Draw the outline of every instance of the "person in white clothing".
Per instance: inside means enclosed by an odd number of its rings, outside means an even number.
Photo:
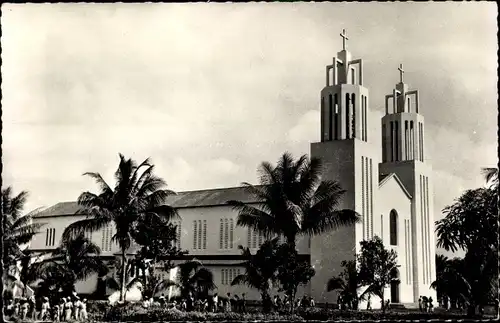
[[[87,299],[83,299],[82,303],[81,301],[80,304],[80,319],[83,321],[88,319],[87,306]]]
[[[77,296],[75,301],[74,304],[74,310],[73,308],[74,316],[75,320],[79,320],[80,316],[80,308],[81,302],[78,296]]]

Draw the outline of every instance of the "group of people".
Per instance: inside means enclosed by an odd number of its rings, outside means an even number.
[[[425,312],[429,313],[434,311],[434,306],[432,297],[422,296],[420,296],[418,301],[419,305],[419,309],[421,312]]]
[[[41,303],[37,304],[36,300],[34,296],[28,298],[12,299],[6,304],[5,313],[8,317],[14,317],[23,320],[31,320],[52,321],[56,322],[60,321],[81,320],[83,321],[88,319],[87,306],[87,300],[85,299],[81,300],[77,295],[71,295],[73,296],[61,298],[59,303],[57,303],[51,306],[48,297],[41,297]]]
[[[222,298],[216,293],[209,297],[201,298],[203,297],[197,298],[191,291],[187,296],[178,300],[174,300],[168,303],[163,293],[156,301],[154,298],[149,298],[145,297],[143,301],[143,307],[147,308],[151,306],[162,306],[170,308],[175,308],[184,311],[215,312],[232,312],[230,311],[242,312],[246,312],[246,305],[245,292],[240,297],[236,294],[232,296],[231,293],[227,293],[227,297]]]
[[[290,310],[293,301],[291,297],[285,295],[282,300],[279,295],[275,295],[272,301],[273,308],[277,311],[279,311],[286,310],[284,311]],[[294,308],[299,308],[301,307],[306,308],[311,307],[315,307],[315,302],[313,298],[309,296],[304,295],[302,298],[299,298],[295,300]]]
[[[222,312],[234,312],[245,313],[247,310],[247,303],[245,293],[241,294],[241,297],[236,294],[227,293],[225,297],[221,297],[216,293],[209,297],[205,298],[197,298],[190,292],[187,297],[180,299],[179,301],[175,300],[169,303],[163,293],[156,301],[153,297],[152,299],[146,297],[143,301],[143,307],[147,308],[151,306],[162,306],[170,308],[175,308],[179,310],[186,311],[213,312],[213,313]],[[277,294],[274,298],[270,299],[273,309],[278,311],[283,310],[290,309],[291,305],[291,299],[286,296],[282,298]],[[315,303],[313,297],[304,296],[295,301],[295,307],[314,307]]]

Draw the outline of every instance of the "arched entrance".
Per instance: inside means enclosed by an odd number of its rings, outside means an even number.
[[[400,303],[400,279],[399,270],[395,267],[391,272],[391,281],[390,285],[391,295],[391,303]]]

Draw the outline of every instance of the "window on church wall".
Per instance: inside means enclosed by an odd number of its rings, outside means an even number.
[[[327,139],[327,135],[326,131],[325,122],[328,121],[327,114],[325,110],[324,99],[323,95],[321,98],[321,127],[322,141],[324,141]]]
[[[410,121],[410,147],[411,145],[410,153],[410,158],[413,159],[414,159],[415,144],[414,141],[414,125],[413,121]]]
[[[390,121],[390,137],[391,155],[390,153],[391,158],[390,162],[394,161],[394,122],[392,121]]]
[[[328,140],[332,140],[333,136],[332,133],[334,129],[333,124],[332,126],[333,120],[332,122],[333,118],[333,101],[332,96],[333,95],[329,94],[329,102],[328,127]]]
[[[356,137],[356,97],[354,93],[351,95],[352,113],[352,117],[350,122],[351,124],[351,133],[353,138]]]
[[[370,230],[371,234],[370,237],[373,238],[373,224],[374,220],[373,209],[373,181],[372,164],[372,160],[370,157],[369,162],[369,169],[370,189]]]
[[[386,126],[384,123],[382,126],[382,162],[386,162],[387,160],[387,141]]]
[[[399,156],[400,152],[400,145],[399,140],[400,142],[399,133],[400,135],[399,126],[399,122],[397,121],[395,121],[395,160],[398,161],[400,160]]]
[[[367,136],[368,138],[368,131],[367,118],[368,120],[367,111],[367,96],[365,96],[363,97],[364,101],[364,107],[365,121],[364,128],[365,136],[364,141],[368,142]]]
[[[394,245],[394,246],[398,245],[398,215],[396,211],[394,210],[393,209],[390,213],[390,245]]]
[[[354,68],[350,68],[351,78],[351,84],[356,84],[355,70]]]
[[[345,98],[345,108],[346,106],[345,113],[346,113],[345,120],[345,125],[346,139],[349,139],[350,137],[350,98],[350,94],[348,93],[346,93]]]
[[[379,237],[383,240],[381,241],[384,241],[384,220],[383,222],[384,218],[382,213],[380,217],[381,231],[381,237]]]
[[[335,126],[334,128],[334,132],[333,137],[334,135],[335,140],[339,139],[340,133],[340,107],[339,98],[337,93],[335,93],[333,97],[335,113],[335,118],[334,122]]]
[[[361,175],[362,201],[362,221],[363,235],[363,239],[366,240],[366,220],[365,213],[366,215],[365,206],[365,181],[364,162],[364,158],[365,157],[361,156]]]
[[[405,139],[405,158],[406,160],[409,159],[409,145],[408,128],[408,122],[409,121],[405,120],[405,129],[404,133]]]

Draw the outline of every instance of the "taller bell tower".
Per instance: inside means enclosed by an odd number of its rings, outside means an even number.
[[[400,79],[391,93],[385,96],[385,115],[382,119],[382,162],[379,166],[380,174],[396,173],[412,197],[411,220],[410,226],[412,250],[412,279],[414,300],[418,299],[420,295],[431,296],[435,299],[435,290],[431,289],[430,285],[435,279],[435,251],[433,203],[432,170],[425,153],[424,136],[425,125],[424,118],[420,113],[419,90],[409,90],[409,85],[403,82],[404,71],[401,64],[398,69],[400,74]]]
[[[324,163],[323,180],[336,180],[345,192],[338,208],[356,210],[362,217],[362,222],[352,226],[342,227],[335,231],[311,237],[311,264],[317,272],[311,281],[311,294],[319,302],[335,302],[337,297],[335,292],[326,293],[326,285],[329,278],[337,276],[342,272],[341,261],[354,259],[360,248],[359,242],[374,237],[374,208],[376,204],[378,188],[378,161],[379,148],[373,145],[369,128],[369,90],[364,86],[363,71],[363,61],[359,59],[352,59],[351,53],[347,50],[347,36],[345,30],[341,33],[343,48],[333,59],[333,63],[326,66],[326,83],[320,94],[321,108],[321,142],[311,144],[311,157],[320,158]],[[377,228],[375,223],[375,233]]]

